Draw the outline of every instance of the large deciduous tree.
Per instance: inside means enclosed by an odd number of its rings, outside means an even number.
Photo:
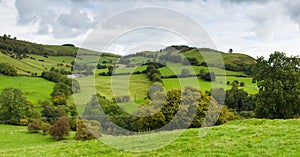
[[[26,103],[26,99],[23,95],[22,91],[18,89],[12,88],[5,88],[1,94],[0,97],[0,121],[1,123],[14,124],[19,124],[20,119],[24,118],[25,117]]]
[[[258,81],[259,94],[257,95],[256,114],[258,117],[271,118],[289,118],[298,117],[300,113],[300,73],[299,69],[300,65],[300,60],[296,57],[287,57],[285,53],[276,52],[271,54],[268,60],[266,60],[262,57],[258,58],[256,66],[254,68],[254,81]]]

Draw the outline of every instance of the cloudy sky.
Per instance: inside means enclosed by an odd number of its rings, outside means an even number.
[[[190,38],[198,38],[204,42],[196,44],[205,47],[210,47],[227,52],[230,47],[236,52],[245,53],[254,57],[259,56],[266,56],[275,51],[283,51],[290,55],[297,55],[300,50],[300,0],[186,0],[113,0],[14,0],[0,0],[0,34],[10,34],[20,39],[46,44],[53,44],[74,43],[75,45],[93,49],[97,49],[105,47],[107,51],[113,51],[120,54],[124,54],[143,49],[158,49],[168,45],[181,44],[186,44],[193,45],[194,39],[186,38],[183,32],[176,32],[184,30],[194,33]],[[145,7],[162,8],[172,10],[168,13],[161,9],[150,11],[127,13],[131,16],[119,16],[116,21],[109,20],[129,10]],[[141,27],[145,24],[152,26],[153,20],[166,27],[161,28],[156,24],[157,27]],[[203,32],[196,31],[195,22],[200,26]],[[211,44],[204,43],[210,39],[215,44]],[[110,44],[106,43],[108,39],[115,39]],[[86,41],[92,39],[95,41],[87,44]],[[181,19],[181,15],[186,16],[186,19]],[[178,23],[172,23],[176,18]],[[205,38],[201,37],[207,33]],[[174,31],[176,27],[180,28]]]

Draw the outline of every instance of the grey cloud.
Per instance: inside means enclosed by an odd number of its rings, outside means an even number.
[[[52,24],[53,31],[52,32],[53,36],[57,38],[65,38],[65,37],[69,38],[76,37],[82,34],[87,32],[89,29],[95,25],[88,17],[87,13],[81,13],[77,10],[73,10],[69,13],[63,13],[59,15],[56,22]]]
[[[49,26],[48,25],[44,23],[40,23],[39,27],[38,28],[38,32],[36,33],[41,34],[48,34],[49,32]]]
[[[266,10],[270,10],[271,12],[275,10],[283,11],[282,10],[282,9],[285,10],[285,15],[293,21],[300,25],[300,1],[298,0],[290,0],[292,1],[286,0],[247,0],[222,0],[223,4],[228,3],[235,4],[240,5],[238,4],[249,3],[253,4],[266,5],[264,8]],[[267,3],[278,4],[277,7],[270,8]],[[271,14],[270,20],[274,20],[274,16],[273,18]],[[260,12],[256,13],[259,14],[260,14]],[[249,7],[251,7],[250,5]],[[266,20],[268,20],[267,18]]]
[[[23,24],[25,24],[38,20],[39,17],[43,15],[45,11],[44,10],[45,8],[48,4],[47,0],[16,0],[15,3],[18,13],[18,23]]]
[[[300,1],[273,0],[272,1],[268,0],[222,0],[222,5],[223,3],[224,8],[228,8],[237,12],[236,15],[242,13],[252,24],[248,30],[255,33],[256,37],[263,39],[272,39],[278,34],[291,25],[291,20],[299,24],[300,24]]]
[[[52,35],[57,38],[71,37],[75,37],[87,32],[89,29],[94,27],[97,23],[101,22],[108,17],[112,16],[114,14],[126,9],[135,8],[138,3],[142,6],[147,6],[151,5],[162,6],[166,4],[173,3],[180,1],[180,3],[187,1],[179,0],[170,0],[162,2],[157,0],[142,1],[140,0],[131,0],[127,1],[119,0],[114,1],[108,0],[103,0],[99,1],[95,0],[70,0],[65,3],[58,5],[65,5],[65,8],[71,10],[71,12],[63,12],[59,10],[53,10],[55,7],[55,2],[62,3],[58,1],[38,0],[16,0],[15,4],[18,12],[18,24],[38,23],[38,30],[35,32],[39,34]],[[188,0],[187,3],[190,3],[194,0]],[[85,11],[89,11],[89,17],[88,15]],[[88,18],[92,15],[92,19]],[[206,1],[204,0],[197,0],[200,1]]]
[[[58,17],[57,22],[58,22],[66,27],[71,28],[81,29],[85,29],[89,28],[93,24],[89,18],[88,17],[87,13],[81,13],[77,10],[72,9],[71,13],[63,13]]]
[[[300,24],[300,1],[296,0],[292,1],[286,1],[284,5],[286,12],[289,16],[291,20],[292,20],[298,24],[299,26]]]
[[[227,1],[227,2],[236,3],[266,3],[270,1],[270,0],[222,0],[226,2]]]
[[[87,13],[83,12],[83,13],[79,12],[80,7],[75,5],[71,5],[72,8],[70,13],[63,13],[53,9],[55,5],[54,1],[42,0],[16,0],[15,4],[17,9],[18,17],[18,24],[38,23],[38,30],[35,32],[38,34],[52,35],[57,38],[76,37],[86,32],[89,28],[94,25],[88,17]]]

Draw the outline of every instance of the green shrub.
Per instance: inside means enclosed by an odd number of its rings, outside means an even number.
[[[252,118],[256,117],[255,116],[255,115],[254,111],[241,111],[239,114],[240,116],[247,119]]]
[[[99,122],[94,120],[89,121],[87,120],[80,120],[78,123],[78,130],[77,130],[74,138],[77,140],[82,140],[82,141],[95,139],[100,137],[101,135],[101,126]]]
[[[36,133],[40,130],[41,130],[41,124],[36,120],[32,120],[34,121],[28,124],[28,128],[29,132]]]
[[[43,122],[41,126],[41,129],[43,133],[43,135],[47,135],[46,134],[49,130],[51,126],[49,123],[45,122]]]
[[[27,126],[28,124],[28,120],[26,119],[20,119],[20,125],[23,126]]]

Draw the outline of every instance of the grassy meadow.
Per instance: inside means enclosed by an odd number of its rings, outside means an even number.
[[[145,135],[131,136],[124,137],[120,136],[116,137],[103,135],[100,140],[84,141],[76,141],[72,138],[74,133],[62,141],[56,141],[51,139],[49,135],[44,136],[40,133],[28,133],[26,127],[4,125],[0,125],[0,144],[1,142],[0,156],[52,156],[125,156],[183,156],[271,156],[284,156],[295,157],[300,155],[299,147],[300,143],[299,139],[300,135],[300,119],[282,120],[251,119],[245,120],[232,121],[223,125],[210,128],[189,129],[184,132],[181,130],[167,132],[163,132]],[[156,147],[159,141],[170,140],[170,137],[183,132],[184,133],[168,145],[155,150],[149,151],[153,143]],[[113,148],[100,141],[108,141],[112,144],[118,145],[118,148]],[[140,147],[144,147],[139,150],[149,150],[144,152],[131,152]]]
[[[75,100],[77,106],[80,113],[84,110],[84,106],[89,102],[93,93],[99,93],[104,96],[111,100],[115,96],[124,96],[129,95],[133,102],[129,103],[121,103],[122,107],[127,109],[128,105],[128,112],[132,112],[136,108],[137,104],[140,104],[144,102],[144,99],[147,95],[148,90],[151,84],[146,75],[141,74],[139,75],[125,75],[107,76],[103,76],[95,75],[95,77],[89,76],[91,77],[85,77],[76,79],[79,81],[82,90],[78,93],[74,94],[71,100]]]
[[[227,81],[233,82],[234,80],[238,80],[239,82],[243,82],[245,83],[245,87],[239,87],[242,88],[249,93],[254,94],[256,94],[258,91],[257,85],[254,83],[252,83],[252,78],[245,77],[241,77],[227,76],[228,77],[223,76],[219,76],[216,78],[216,82],[211,82],[202,80],[195,77],[185,78],[170,78],[162,79],[163,81],[164,86],[167,91],[174,89],[178,89],[183,88],[186,86],[191,86],[199,89],[202,91],[210,91],[211,88],[224,88],[227,90],[231,89],[232,87],[232,85],[226,85]]]
[[[196,66],[192,66],[184,65],[176,63],[168,63],[166,67],[163,67],[158,69],[161,73],[162,76],[179,75],[181,74],[182,69],[187,69],[189,70],[191,74],[199,74],[200,70],[204,70],[206,72],[213,72],[217,75],[228,75],[232,76],[234,75],[245,76],[247,75],[243,72],[238,72],[226,70],[222,70],[222,69],[216,67],[212,67]]]
[[[17,88],[22,90],[25,97],[27,97],[27,99],[32,101],[35,104],[39,103],[38,102],[38,100],[51,100],[50,93],[52,92],[54,85],[54,83],[46,80],[42,78],[32,77],[22,76],[12,77],[0,75],[0,90],[5,89],[3,88],[10,87]]]

